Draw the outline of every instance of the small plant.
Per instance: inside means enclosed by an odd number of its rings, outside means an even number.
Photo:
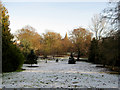
[[[32,67],[32,64],[37,64],[37,57],[32,49],[30,53],[27,57],[27,62],[29,65],[30,63]]]
[[[76,62],[74,59],[73,54],[72,56],[72,52],[69,58],[68,64],[75,64]]]

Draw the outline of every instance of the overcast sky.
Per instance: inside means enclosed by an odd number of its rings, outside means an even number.
[[[35,28],[39,34],[43,33],[48,30],[51,31],[57,32],[61,34],[63,37],[65,34],[65,33],[76,28],[81,27],[87,28],[90,23],[90,21],[94,14],[100,13],[103,9],[107,7],[107,3],[105,2],[4,2],[5,7],[7,8],[10,16],[10,24],[11,32],[14,33],[15,33],[16,30],[20,29],[26,25],[29,25]]]

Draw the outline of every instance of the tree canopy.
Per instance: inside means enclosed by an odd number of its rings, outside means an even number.
[[[74,29],[71,33],[70,36],[71,34],[70,39],[72,42],[73,43],[75,52],[78,52],[78,54],[83,55],[87,55],[88,53],[88,51],[91,39],[92,33],[91,33],[87,30],[83,28],[76,28],[78,29]]]

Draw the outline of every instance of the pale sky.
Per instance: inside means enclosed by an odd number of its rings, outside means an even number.
[[[87,28],[90,24],[91,18],[92,18],[94,14],[96,14],[100,13],[103,9],[107,7],[107,3],[105,2],[5,2],[3,3],[8,10],[10,18],[10,23],[11,33],[15,33],[16,30],[20,29],[26,25],[30,25],[30,26],[34,27],[39,34],[43,33],[48,30],[60,33],[63,37],[65,34],[65,33],[79,27]]]

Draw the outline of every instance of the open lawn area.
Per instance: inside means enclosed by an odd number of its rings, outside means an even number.
[[[24,64],[23,67],[23,69],[27,69],[21,72],[17,72],[5,73],[3,75],[3,86],[5,86],[7,88],[23,88],[21,87],[28,88],[94,88],[92,87],[101,88],[118,88],[118,75],[116,74],[109,74],[109,72],[107,69],[103,68],[96,67],[96,66],[97,65],[82,61],[75,62],[77,63],[75,64],[68,64],[68,60],[67,59],[62,61],[60,59],[58,63],[53,60],[51,62],[50,60],[45,63],[45,60],[41,60],[39,59],[37,65],[35,64],[32,66],[40,66],[38,67],[27,67],[29,66],[28,64]]]

